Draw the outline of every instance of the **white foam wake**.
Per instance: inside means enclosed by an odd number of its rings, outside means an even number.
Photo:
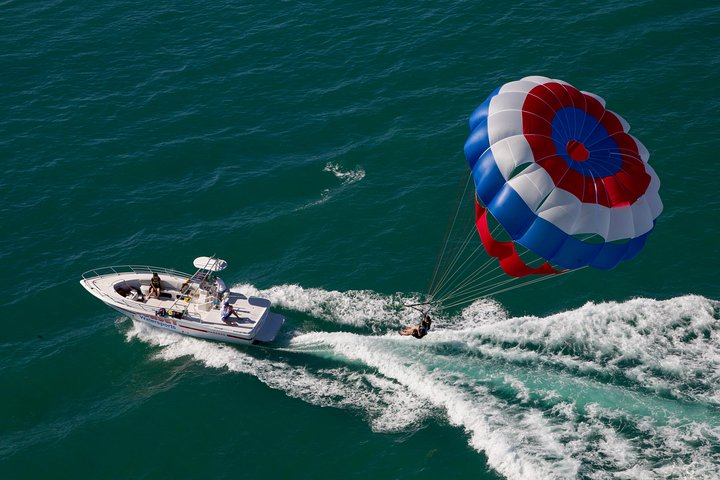
[[[640,387],[678,399],[705,402],[720,406],[720,329],[718,325],[718,303],[698,296],[686,296],[664,301],[639,298],[622,303],[612,302],[597,304],[589,303],[579,309],[542,318],[528,317],[505,319],[478,329],[472,345],[478,348],[482,345],[503,345],[501,349],[510,355],[521,352],[525,355],[584,375],[617,376]],[[508,344],[516,345],[516,349],[507,349]]]
[[[343,190],[347,186],[359,182],[365,177],[365,172],[362,168],[358,167],[352,170],[347,171],[343,171],[339,164],[328,162],[323,169],[323,171],[332,173],[337,178],[341,181],[341,186],[333,188],[335,189],[327,188],[323,189],[319,198],[303,205],[295,209],[294,211],[301,211],[313,207],[324,204],[330,200],[333,196],[336,193]]]
[[[294,365],[287,362],[254,358],[251,347],[243,349],[166,332],[138,323],[134,323],[125,335],[128,340],[138,339],[161,348],[154,354],[157,359],[169,361],[186,356],[191,356],[206,366],[254,376],[271,388],[281,390],[290,396],[320,406],[356,410],[367,416],[371,427],[374,431],[392,432],[416,428],[432,412],[421,408],[421,399],[410,392],[401,384],[373,373],[356,371],[346,366],[330,366],[322,368],[310,368],[305,365]]]
[[[390,296],[366,290],[358,290],[341,292],[312,288],[304,288],[298,285],[282,285],[260,290],[249,284],[240,284],[232,287],[249,295],[258,296],[269,299],[275,306],[305,313],[323,320],[340,324],[361,327],[395,327],[417,321],[417,312],[402,308],[402,304],[417,303],[419,296],[398,294]]]
[[[269,386],[312,404],[361,411],[375,432],[414,429],[430,415],[438,415],[467,432],[470,446],[487,455],[490,466],[508,478],[713,478],[720,459],[720,377],[720,303],[692,295],[663,301],[644,299],[586,305],[578,309],[544,317],[509,318],[499,305],[485,300],[470,307],[454,318],[439,318],[439,326],[421,341],[398,335],[388,328],[410,321],[418,314],[397,309],[398,297],[366,291],[340,292],[286,285],[260,290],[243,284],[245,292],[265,296],[289,313],[289,329],[296,333],[279,355],[253,356],[252,348],[240,349],[136,326],[127,334],[158,346],[157,357],[168,361],[189,354],[207,366],[255,376]],[[378,328],[381,334],[318,331],[305,333],[293,323],[292,310],[343,326]]]
[[[347,171],[343,171],[340,165],[332,162],[328,162],[324,167],[323,171],[327,172],[331,172],[336,177],[341,180],[344,185],[348,185],[357,182],[361,180],[365,177],[365,171],[360,167]]]
[[[577,471],[577,461],[560,457],[559,461],[547,462],[541,461],[544,456],[557,457],[561,447],[551,434],[551,427],[537,414],[528,414],[517,408],[505,410],[503,404],[494,398],[487,386],[469,380],[466,373],[461,371],[449,372],[439,364],[429,366],[423,359],[429,354],[412,338],[388,334],[382,337],[367,337],[343,333],[323,333],[319,332],[300,336],[294,339],[292,345],[300,349],[312,344],[316,349],[319,342],[325,344],[335,353],[376,368],[382,375],[407,387],[408,391],[444,412],[451,423],[463,427],[469,432],[471,445],[488,456],[489,462],[495,469],[507,476],[517,478],[557,478],[565,476],[572,477]],[[527,438],[523,438],[517,432],[524,432]]]

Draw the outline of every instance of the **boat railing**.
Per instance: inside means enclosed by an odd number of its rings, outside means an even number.
[[[87,271],[82,274],[82,278],[87,281],[92,281],[104,277],[117,276],[128,273],[141,274],[148,274],[157,273],[160,275],[170,275],[190,278],[193,276],[187,273],[162,267],[142,265],[123,265],[115,266],[101,267]],[[144,311],[154,316],[158,308],[134,300],[130,300],[118,295],[112,295],[99,288],[96,293],[107,298],[114,303],[125,305],[134,309]],[[171,309],[179,302],[176,300]],[[183,310],[187,310],[186,306]]]
[[[110,299],[113,303],[125,305],[133,309],[137,310],[141,310],[151,315],[156,315],[157,308],[143,303],[132,300],[129,300],[120,296],[112,296],[104,292],[100,292],[101,295]]]
[[[123,265],[119,266],[112,266],[102,267],[86,271],[82,274],[82,278],[87,280],[99,277],[114,275],[119,275],[127,273],[144,274],[150,274],[154,273],[181,276],[189,278],[193,276],[188,273],[161,267],[142,265]]]

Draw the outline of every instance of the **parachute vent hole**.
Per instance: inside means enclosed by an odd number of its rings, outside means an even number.
[[[583,143],[577,140],[572,139],[567,142],[566,146],[566,150],[571,159],[578,162],[583,162],[587,160],[590,156],[589,152]]]

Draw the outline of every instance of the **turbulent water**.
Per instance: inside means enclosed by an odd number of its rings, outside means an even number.
[[[507,478],[511,479],[716,478],[720,457],[720,305],[717,292],[718,248],[717,112],[720,108],[720,9],[709,2],[409,2],[104,2],[0,1],[0,108],[0,220],[2,334],[0,345],[0,478]],[[611,271],[587,269],[440,312],[429,335],[421,341],[397,335],[398,328],[418,320],[418,312],[400,306],[422,300],[468,170],[462,152],[469,112],[500,84],[532,74],[558,78],[603,97],[650,151],[665,209],[641,254]],[[84,271],[106,265],[151,264],[188,271],[194,257],[215,254],[230,263],[223,279],[244,292],[268,297],[287,321],[273,345],[243,348],[178,336],[131,323],[88,295],[77,283]]]
[[[393,329],[406,320],[392,309],[396,300],[366,292],[335,292],[285,285],[258,292],[283,307],[358,328],[386,330],[381,336],[339,331],[293,332],[271,357],[158,331],[138,324],[127,330],[127,339],[138,338],[161,348],[153,355],[167,361],[189,355],[208,367],[252,375],[266,385],[311,404],[359,411],[374,432],[400,432],[418,428],[433,416],[466,431],[470,447],[487,455],[489,466],[508,478],[563,478],[596,477],[602,471],[621,478],[686,477],[713,478],[720,460],[720,342],[720,303],[692,295],[664,301],[639,298],[622,303],[589,303],[578,309],[544,317],[509,317],[496,302],[477,302],[457,316],[438,319],[438,330],[421,342],[397,335]],[[358,301],[367,307],[357,312]],[[244,291],[257,291],[245,284]]]

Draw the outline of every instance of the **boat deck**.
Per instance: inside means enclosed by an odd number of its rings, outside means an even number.
[[[195,322],[224,331],[249,335],[270,307],[270,302],[265,299],[245,296],[237,292],[230,291],[227,299],[239,317],[231,316],[227,323],[220,318],[221,304],[219,299],[210,297],[192,285],[184,294],[180,291],[189,276],[163,273],[161,284],[161,298],[146,298],[145,292],[150,284],[151,274],[138,274],[130,273],[114,273],[86,278],[82,281],[89,291],[106,303],[114,304],[120,308],[155,316],[161,308],[168,312],[183,312],[182,320]],[[116,291],[118,287],[126,288],[129,292],[125,297]]]
[[[228,289],[219,277],[212,275],[216,271],[224,268],[226,262],[208,257],[198,257],[193,264],[199,269],[194,275],[166,268],[143,265],[130,265],[103,267],[85,272],[80,283],[87,291],[107,305],[135,320],[190,336],[233,343],[251,343],[255,341],[269,342],[274,340],[285,319],[281,316],[270,311],[271,302],[266,299],[246,296],[239,292]],[[149,298],[150,283],[154,272],[159,274],[161,297]],[[237,316],[233,315],[224,322],[221,318],[221,306],[225,301],[232,305]]]

